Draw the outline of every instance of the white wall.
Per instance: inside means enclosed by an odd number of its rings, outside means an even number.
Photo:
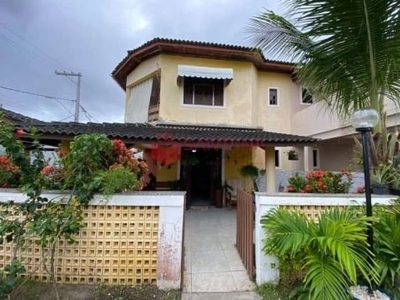
[[[265,255],[262,250],[263,246],[263,240],[269,237],[262,227],[260,222],[262,217],[267,214],[273,209],[283,205],[288,206],[348,206],[363,205],[365,201],[365,194],[356,194],[352,195],[348,194],[337,195],[329,194],[299,194],[285,193],[277,194],[255,193],[256,212],[255,217],[255,241],[256,271],[256,283],[259,285],[265,283],[278,283],[279,279],[279,265],[276,257]],[[396,196],[382,196],[372,195],[372,204],[378,204],[386,205],[390,204],[390,201],[396,199]]]
[[[182,268],[183,246],[183,232],[185,205],[185,192],[135,192],[131,193],[117,194],[107,198],[101,195],[95,195],[88,205],[123,206],[159,206],[158,234],[157,267],[157,286],[162,289],[180,289],[182,286]],[[1,189],[0,194],[0,202],[6,202],[11,200],[17,203],[21,203],[27,200],[27,196],[10,189]],[[40,195],[52,201],[58,201],[65,204],[68,200],[70,194],[64,194],[47,192]]]

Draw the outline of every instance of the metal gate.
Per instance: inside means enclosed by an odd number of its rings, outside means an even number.
[[[255,206],[253,199],[253,195],[246,192],[242,190],[238,189],[237,192],[237,216],[236,245],[240,256],[243,262],[249,276],[252,278],[255,276],[255,257],[254,238],[253,240],[254,232]]]

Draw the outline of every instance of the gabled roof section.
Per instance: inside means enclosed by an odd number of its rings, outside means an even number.
[[[251,62],[260,70],[273,71],[291,74],[294,69],[294,64],[286,62],[270,60],[266,59],[260,49],[248,47],[223,44],[205,42],[182,40],[159,38],[154,38],[136,49],[130,50],[127,55],[117,66],[112,73],[113,77],[121,87],[125,90],[126,86],[126,79],[129,73],[133,71],[140,63],[150,58],[163,53],[166,54],[216,59],[227,60],[235,60]]]

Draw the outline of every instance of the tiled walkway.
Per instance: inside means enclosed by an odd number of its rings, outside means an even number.
[[[186,211],[185,230],[184,286],[183,291],[184,295],[192,292],[193,297],[185,299],[205,299],[199,293],[210,293],[233,292],[241,292],[252,291],[254,288],[254,284],[249,278],[239,256],[234,244],[236,239],[236,210],[209,208],[196,208]],[[256,299],[253,293],[243,293],[246,297],[240,299]],[[217,298],[225,299],[222,294]]]

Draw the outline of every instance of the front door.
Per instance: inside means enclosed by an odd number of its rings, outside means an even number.
[[[187,202],[188,206],[215,205],[215,199],[214,195],[217,188],[220,188],[221,182],[221,157],[222,151],[219,149],[209,149],[200,148],[196,149],[183,149],[181,163],[181,178],[185,189],[187,193]]]

